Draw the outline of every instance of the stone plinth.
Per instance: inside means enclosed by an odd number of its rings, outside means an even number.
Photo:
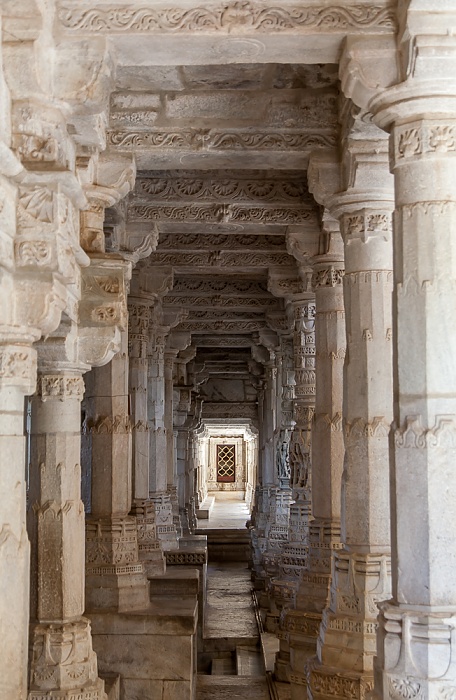
[[[96,614],[91,615],[93,641],[101,673],[115,672],[121,675],[121,697],[125,700],[136,700],[140,697],[147,697],[171,700],[194,697],[196,677],[196,642],[197,604],[196,595],[186,595],[178,599],[173,596],[154,596],[147,612],[132,613],[119,615],[114,613]]]

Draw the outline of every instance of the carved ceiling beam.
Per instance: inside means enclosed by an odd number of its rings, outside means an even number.
[[[248,177],[248,173],[239,173],[237,178],[231,177],[223,171],[210,178],[193,171],[180,173],[176,171],[170,173],[165,171],[156,176],[141,176],[137,178],[134,194],[135,198],[151,198],[154,202],[167,201],[177,202],[181,200],[210,202],[217,201],[252,203],[297,204],[304,202],[313,202],[306,187],[305,174],[287,173],[287,176],[274,178]]]
[[[256,267],[265,269],[271,266],[288,267],[293,260],[286,252],[277,253],[220,251],[216,250],[211,252],[191,253],[153,253],[147,261],[147,267],[152,268],[166,266],[170,266],[181,271],[188,270],[189,273],[194,273],[196,268],[201,268],[204,272],[209,268],[228,268],[232,270],[238,268],[245,269]]]
[[[289,4],[281,6],[261,4],[231,0],[231,2],[206,4],[191,8],[177,1],[173,7],[153,9],[138,2],[126,2],[114,4],[83,7],[77,2],[63,2],[57,15],[60,27],[70,33],[89,34],[111,33],[132,34],[187,34],[194,35],[200,33],[216,35],[238,33],[242,35],[257,35],[298,33],[303,34],[355,31],[393,33],[396,25],[396,14],[390,3],[378,1],[376,6],[345,3],[343,7],[331,6],[319,6],[305,7]]]
[[[278,300],[271,296],[270,298],[233,298],[229,296],[216,295],[208,296],[182,296],[170,294],[164,300],[167,306],[188,307],[199,310],[203,308],[213,309],[228,308],[234,311],[246,311],[251,309],[259,311],[264,311],[270,308],[278,307]]]
[[[179,330],[186,331],[193,333],[243,333],[241,332],[249,333],[262,330],[266,327],[265,319],[257,320],[230,321],[224,320],[215,320],[195,320],[183,321],[179,326]]]
[[[233,222],[257,224],[261,223],[298,224],[314,220],[315,216],[314,207],[310,204],[306,203],[299,206],[284,206],[278,207],[267,205],[257,206],[253,205],[223,204],[190,204],[166,205],[142,204],[133,202],[129,207],[128,218],[130,222],[152,221],[159,222],[175,221],[193,223],[191,222],[208,223],[228,223]]]
[[[249,279],[234,279],[213,278],[191,276],[187,277],[177,277],[174,283],[173,290],[173,294],[183,294],[188,295],[192,294],[199,295],[207,294],[212,295],[223,295],[240,298],[245,297],[249,299],[253,297],[270,299],[270,295],[266,283],[262,281],[252,281]]]
[[[213,336],[208,336],[204,335],[196,337],[194,341],[198,347],[217,348],[250,348],[253,343],[251,336],[234,334],[226,336],[221,335]]]
[[[161,234],[159,243],[157,248],[157,252],[167,251],[180,252],[190,251],[193,252],[204,250],[218,250],[225,249],[236,250],[246,252],[259,250],[272,252],[285,250],[285,236],[281,235],[218,234],[214,233],[202,234],[180,233],[182,234]]]

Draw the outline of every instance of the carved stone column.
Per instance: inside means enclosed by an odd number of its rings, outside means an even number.
[[[92,438],[92,510],[86,526],[86,552],[87,572],[86,585],[87,607],[89,611],[108,609],[122,611],[147,608],[148,602],[148,586],[143,564],[139,561],[136,522],[135,518],[129,515],[131,504],[131,421],[128,412],[128,370],[127,333],[123,331],[121,350],[107,366],[92,370],[86,381],[87,389],[86,403],[90,417],[89,422]]]
[[[344,272],[343,247],[338,222],[327,215],[323,219],[320,249],[321,253],[313,258],[313,286],[315,290],[316,314],[316,383],[315,420],[312,436],[312,520],[309,524],[308,551],[305,568],[301,573],[296,594],[294,609],[288,611],[284,620],[282,633],[289,645],[290,657],[289,679],[291,683],[293,700],[301,698],[306,684],[305,661],[316,654],[316,646],[322,611],[327,606],[331,576],[331,552],[340,547],[341,484],[344,454],[342,422],[343,368],[346,344],[345,333],[345,316],[342,285]]]
[[[315,395],[315,308],[313,291],[291,296],[291,308],[294,326],[293,350],[295,373],[295,396],[293,415],[295,424],[290,443],[290,463],[292,494],[287,536],[287,542],[283,545],[278,577],[271,582],[271,595],[274,599],[279,618],[277,631],[280,641],[280,649],[276,659],[275,673],[277,677],[284,681],[289,681],[289,652],[288,635],[286,629],[291,619],[289,616],[295,605],[299,579],[303,570],[307,566],[308,556],[309,522],[311,514],[311,459],[312,429]],[[300,284],[304,288],[310,286],[310,269],[305,270],[305,286]]]
[[[55,134],[37,143],[31,128],[46,130],[49,125],[42,122],[43,113],[34,113],[32,108],[23,111],[20,103],[12,111],[4,77],[0,46],[0,88],[2,107],[2,125],[0,129],[0,248],[1,288],[0,311],[0,451],[2,458],[0,481],[2,496],[0,511],[0,587],[1,597],[0,622],[0,696],[2,700],[23,699],[27,696],[27,678],[30,550],[26,529],[25,451],[24,426],[24,396],[34,392],[36,381],[36,350],[31,346],[44,334],[51,334],[59,325],[62,311],[66,306],[69,316],[76,309],[79,290],[79,264],[87,264],[88,260],[79,246],[77,219],[77,210],[85,201],[79,184],[72,170],[74,163],[72,145],[68,137],[61,114],[56,110],[46,114],[54,123]],[[52,146],[47,163],[51,176],[35,169],[42,156],[43,142]],[[33,42],[23,42],[32,74],[38,53],[31,57]],[[35,19],[40,27],[42,18],[31,9],[28,18],[31,29]]]
[[[129,360],[129,387],[131,402],[132,442],[132,513],[136,518],[139,558],[144,564],[148,577],[165,572],[165,560],[157,533],[155,504],[149,499],[149,490],[150,430],[148,420],[148,360],[147,353],[149,338],[150,310],[154,300],[143,295],[137,296],[129,296],[128,306],[129,312],[129,334],[128,338]],[[134,291],[141,291],[134,283]],[[138,276],[133,274],[135,283]]]
[[[174,523],[170,495],[167,491],[167,438],[165,426],[165,377],[164,358],[166,338],[169,328],[159,325],[159,320],[156,316],[151,328],[150,347],[148,357],[148,416],[150,444],[149,497],[155,507],[156,515],[157,535],[164,549],[175,549],[178,545],[176,529]]]
[[[104,683],[98,678],[96,656],[93,651],[89,620],[82,616],[84,608],[84,508],[80,496],[80,404],[84,390],[84,383],[80,371],[57,364],[53,373],[46,370],[39,374],[37,395],[32,399],[32,439],[30,495],[36,522],[37,564],[37,591],[36,610],[31,612],[36,620],[31,629],[31,645],[30,700],[48,697],[58,691],[58,698],[75,698],[75,691],[83,700],[104,699]]]
[[[333,553],[333,573],[329,606],[324,610],[317,646],[317,660],[308,665],[307,676],[310,698],[327,698],[333,691],[335,673],[339,679],[335,694],[342,696],[351,688],[362,697],[373,686],[373,660],[376,648],[376,632],[377,603],[390,595],[389,468],[388,432],[392,416],[392,333],[391,304],[392,280],[392,243],[391,216],[393,205],[393,185],[387,162],[388,146],[380,131],[357,116],[347,103],[344,115],[347,132],[341,178],[336,197],[325,197],[322,190],[338,178],[338,168],[333,168],[332,181],[323,168],[318,172],[311,163],[308,182],[317,200],[325,204],[340,219],[345,251],[344,300],[346,313],[347,351],[344,370],[344,402],[345,460],[342,487],[342,549]]]
[[[267,534],[275,513],[275,491],[277,487],[273,447],[276,401],[275,396],[275,376],[276,372],[274,364],[275,353],[261,344],[259,338],[257,344],[251,348],[254,361],[264,368],[264,373],[259,381],[258,394],[258,409],[259,429],[258,460],[259,482],[256,492],[254,508],[252,514],[251,533],[253,552],[253,565],[255,580],[255,586],[259,589],[264,589],[266,580],[263,557],[269,545]],[[267,601],[261,601],[266,605]]]
[[[456,401],[456,330],[452,313],[456,300],[455,266],[456,202],[456,54],[454,5],[428,2],[417,8],[415,3],[404,3],[401,30],[403,64],[395,85],[373,96],[371,87],[362,84],[359,69],[361,60],[368,79],[380,58],[387,65],[396,66],[393,51],[389,65],[382,56],[366,53],[367,45],[348,47],[344,63],[349,94],[356,89],[356,100],[364,95],[377,124],[391,132],[390,147],[391,165],[395,183],[394,252],[395,269],[393,307],[395,315],[394,340],[394,421],[392,435],[392,495],[393,599],[381,606],[374,696],[384,698],[452,698],[456,696],[456,590],[454,570],[456,551],[455,515]]]
[[[84,510],[81,498],[81,401],[84,389],[82,374],[93,365],[100,366],[110,361],[119,348],[119,328],[124,322],[122,311],[125,307],[124,270],[115,266],[115,274],[109,260],[96,258],[89,267],[82,270],[83,297],[74,310],[70,304],[58,330],[39,343],[39,373],[38,392],[32,402],[29,530],[32,543],[32,610],[29,700],[53,696],[71,699],[77,693],[84,699],[94,698],[104,700],[104,686],[97,673],[97,660],[92,648],[90,624],[82,615],[84,608]]]

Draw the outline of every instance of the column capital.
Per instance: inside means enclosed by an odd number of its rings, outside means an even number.
[[[392,37],[348,37],[341,57],[339,73],[343,93],[358,105],[372,113],[375,123],[387,132],[398,121],[404,122],[422,116],[445,118],[452,118],[456,111],[456,38],[453,33],[456,28],[456,14],[453,7],[443,3],[424,12],[417,0],[404,7],[400,13],[401,31],[398,42]]]
[[[119,256],[104,254],[91,254],[89,267],[83,269],[82,278],[82,298],[80,304],[80,321],[78,343],[79,357],[81,361],[91,366],[101,366],[108,363],[119,350],[120,346],[120,332],[126,330],[128,320],[126,295],[126,287],[131,275],[131,263],[124,260]]]

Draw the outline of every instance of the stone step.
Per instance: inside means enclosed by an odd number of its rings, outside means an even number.
[[[177,596],[198,595],[200,586],[200,580],[199,571],[196,569],[174,567],[170,567],[165,573],[149,579],[150,587],[150,596],[164,596],[162,595]]]
[[[211,667],[211,675],[226,676],[232,676],[236,674],[235,662],[233,658],[233,654],[228,652],[222,653],[219,656],[212,658]]]
[[[200,508],[196,509],[196,515],[198,519],[209,519],[211,513],[213,509],[215,502],[215,496],[209,496],[201,503]]]
[[[236,675],[246,677],[253,677],[264,676],[265,672],[261,652],[257,646],[251,646],[241,645],[236,647]]]
[[[250,560],[251,554],[250,533],[246,528],[214,529],[204,529],[204,533],[207,535],[208,549],[208,560],[215,562],[246,562]]]
[[[196,700],[269,700],[269,694],[267,682],[265,678],[234,676],[211,676],[199,675],[197,679],[197,687]]]

